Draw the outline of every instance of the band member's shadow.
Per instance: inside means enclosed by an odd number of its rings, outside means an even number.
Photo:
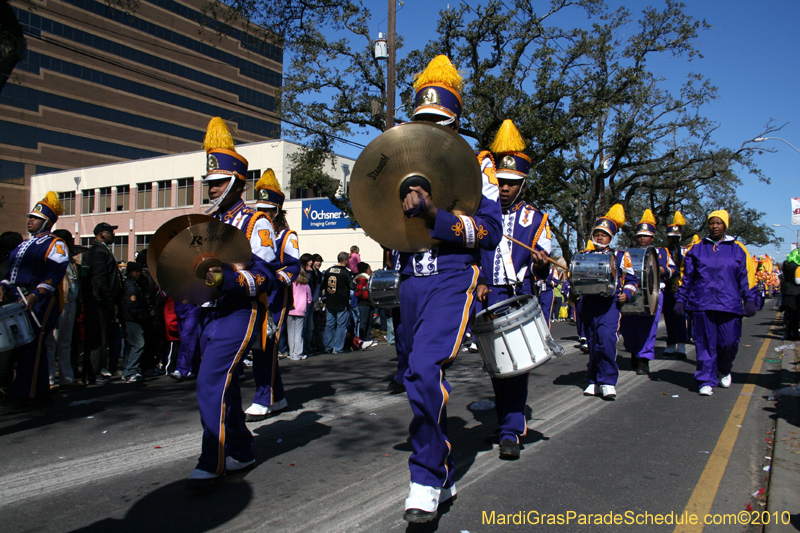
[[[288,452],[303,447],[313,441],[325,437],[331,433],[331,427],[317,422],[323,417],[315,412],[308,411],[299,414],[294,420],[279,420],[270,424],[259,427],[253,431],[255,438],[256,467],[262,463]]]
[[[335,396],[337,390],[330,383],[316,382],[310,385],[299,387],[294,386],[290,388],[290,396],[287,408],[281,412],[288,413],[304,409],[304,405],[314,400]]]
[[[588,382],[586,369],[581,371],[571,372],[557,376],[553,381],[553,385],[566,386],[574,386],[583,389]]]
[[[249,504],[252,497],[252,489],[248,483],[240,479],[227,479],[221,488],[207,495],[195,496],[185,490],[185,479],[156,489],[136,502],[121,519],[107,518],[73,531],[73,533],[140,533],[144,531],[184,531],[199,532],[213,530],[229,522],[242,512]],[[165,502],[169,502],[168,511],[158,512]]]

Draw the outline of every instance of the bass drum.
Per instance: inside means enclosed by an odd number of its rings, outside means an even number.
[[[552,338],[544,315],[536,298],[529,295],[522,295],[502,301],[477,314],[472,332],[484,362],[484,368],[492,377],[505,378],[525,373],[547,361],[552,357],[563,355],[564,351]]]
[[[375,270],[370,277],[368,283],[369,300],[371,305],[377,308],[388,309],[399,307],[399,294],[400,274],[398,270]]]
[[[577,294],[586,295],[614,296],[616,292],[617,280],[617,274],[614,254],[580,252],[574,255],[569,271],[571,287]]]
[[[632,299],[621,306],[621,313],[628,315],[647,315],[651,316],[656,313],[660,292],[658,253],[654,247],[644,248],[622,248],[618,250],[629,252],[634,270],[639,282],[639,287]]]

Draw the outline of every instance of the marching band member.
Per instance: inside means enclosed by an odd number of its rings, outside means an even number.
[[[21,290],[24,295],[25,310],[32,315],[31,325],[33,334],[33,341],[19,348],[16,372],[10,392],[9,403],[0,406],[0,414],[11,414],[34,409],[38,403],[49,399],[49,375],[45,341],[57,324],[60,313],[60,299],[59,289],[69,264],[69,249],[66,242],[50,233],[63,209],[55,192],[49,191],[28,215],[27,227],[30,237],[13,250],[9,258],[9,273],[0,283],[0,302],[7,291],[12,298],[17,298],[17,291]]]
[[[188,479],[186,489],[197,492],[208,492],[220,485],[223,473],[249,468],[255,461],[253,437],[246,426],[241,404],[238,365],[257,338],[267,311],[258,298],[280,283],[287,284],[292,280],[277,264],[274,246],[275,234],[269,219],[246,206],[241,197],[246,181],[248,161],[234,150],[233,140],[223,120],[216,116],[210,121],[204,143],[207,156],[207,173],[203,180],[209,184],[208,193],[214,218],[238,228],[246,234],[253,252],[252,261],[246,270],[237,270],[231,265],[209,268],[205,282],[222,293],[222,297],[202,305],[199,328],[199,345],[202,358],[196,386],[199,409],[203,428],[202,451],[197,466]]]
[[[533,247],[536,251],[532,252],[504,238],[494,250],[481,249],[481,262],[482,280],[489,282],[479,284],[476,297],[482,304],[483,309],[518,295],[534,294],[535,279],[548,279],[550,275],[548,257],[551,250],[550,231],[547,215],[520,199],[531,164],[530,158],[524,152],[525,142],[511,120],[505,120],[490,147],[497,160],[496,176],[502,212],[502,230],[506,234]],[[492,377],[499,431],[499,458],[506,460],[517,460],[520,454],[519,437],[524,436],[527,430],[525,407],[527,399],[529,372],[505,378]],[[491,172],[494,168],[488,167],[483,172]]]
[[[584,391],[584,395],[593,396],[599,394],[604,400],[614,400],[616,396],[616,385],[620,369],[616,363],[618,332],[621,314],[620,307],[631,298],[638,288],[639,283],[634,271],[629,253],[610,249],[610,242],[625,222],[625,214],[622,205],[615,203],[604,217],[598,218],[592,232],[593,251],[587,249],[588,253],[613,255],[618,275],[617,286],[614,296],[593,295],[582,295],[579,309],[582,326],[587,337],[590,357],[587,370],[589,384]]]
[[[421,217],[430,229],[430,237],[441,241],[437,247],[425,252],[401,254],[400,312],[409,360],[404,380],[413,415],[409,429],[413,452],[409,460],[411,479],[409,495],[405,502],[404,519],[411,522],[426,522],[436,519],[438,504],[455,496],[451,445],[448,439],[446,406],[451,388],[444,375],[458,353],[467,326],[474,312],[474,293],[479,273],[479,249],[495,250],[501,238],[501,218],[496,181],[484,179],[482,197],[475,216],[458,216],[434,205],[429,193],[421,187],[412,186],[402,203],[406,215]],[[447,57],[440,55],[432,60],[424,71],[415,77],[416,105],[413,120],[426,120],[457,129],[461,108],[460,91],[463,85],[461,77]]]
[[[686,317],[674,314],[675,294],[677,292],[686,248],[681,246],[682,228],[686,222],[680,211],[676,211],[671,224],[667,226],[668,250],[676,266],[678,274],[665,287],[663,293],[663,312],[667,335],[667,346],[663,354],[675,354],[677,359],[686,359],[686,350],[685,345],[688,340]]]
[[[620,332],[624,339],[625,349],[631,353],[631,369],[635,369],[638,375],[649,375],[649,364],[654,358],[655,343],[659,320],[661,315],[663,302],[663,290],[667,282],[677,275],[678,271],[668,252],[665,248],[657,247],[656,251],[658,255],[660,292],[655,315],[622,315]],[[656,227],[655,217],[650,209],[646,209],[637,227],[637,240],[640,247],[645,248],[653,245]]]
[[[408,367],[408,351],[405,344],[405,337],[403,333],[402,317],[399,306],[391,309],[392,325],[394,329],[395,341],[395,349],[397,356],[397,370],[388,385],[388,389],[394,394],[406,393],[404,380],[406,371]],[[385,254],[385,269],[396,271],[400,270],[400,255],[397,251],[384,248]]]
[[[711,213],[707,218],[708,234],[700,243],[693,246],[685,255],[682,283],[676,294],[675,312],[682,316],[687,310],[692,312],[697,361],[696,379],[699,385],[699,395],[709,396],[713,394],[713,388],[719,385],[724,388],[730,387],[732,366],[738,347],[741,330],[741,316],[754,316],[756,312],[755,277],[755,264],[744,245],[724,233],[729,223],[729,216],[726,210],[718,210]]]
[[[292,295],[291,284],[300,271],[298,236],[296,232],[289,229],[282,208],[285,197],[272,169],[267,169],[255,186],[257,199],[256,208],[272,222],[276,233],[274,244],[275,253],[287,276],[278,280],[276,285],[267,297],[261,297],[266,301],[271,315],[277,327],[275,337],[267,339],[265,347],[259,346],[253,350],[253,369],[256,385],[256,393],[252,404],[245,412],[247,422],[263,420],[271,414],[284,409],[287,405],[278,362],[278,346],[284,327],[288,311],[292,306],[291,301]]]

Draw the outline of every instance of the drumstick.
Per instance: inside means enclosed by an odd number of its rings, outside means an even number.
[[[22,299],[23,307],[24,308],[28,307],[27,306],[27,302],[26,297],[21,288],[17,287],[18,292]],[[29,313],[31,317],[39,328],[41,329],[42,327],[40,322],[33,311],[32,309]]]
[[[508,235],[502,235],[515,243],[532,252],[536,251],[535,249]],[[555,260],[547,256],[548,261],[557,267],[561,269],[566,271],[567,269],[562,265]]]

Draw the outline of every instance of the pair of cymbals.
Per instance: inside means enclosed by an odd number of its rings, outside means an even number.
[[[198,305],[218,298],[222,295],[217,288],[208,286],[205,281],[208,268],[228,263],[244,266],[250,262],[252,255],[250,244],[243,231],[209,216],[200,214],[190,214],[174,218],[162,225],[153,236],[147,254],[148,269],[161,290],[176,301]]]
[[[474,152],[463,138],[451,129],[428,122],[409,122],[389,129],[370,142],[358,158],[353,169],[350,185],[350,202],[357,221],[367,235],[387,248],[405,252],[421,252],[435,247],[440,242],[430,237],[430,229],[420,217],[406,217],[403,208],[403,198],[411,185],[418,185],[429,192],[435,206],[458,215],[472,216],[479,207],[482,191],[482,183],[480,165]]]

